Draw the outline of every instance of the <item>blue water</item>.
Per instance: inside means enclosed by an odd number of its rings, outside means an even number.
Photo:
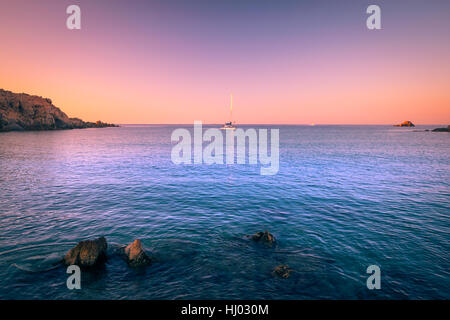
[[[0,133],[0,299],[343,299],[450,299],[450,135],[446,133],[415,132],[411,129],[385,126],[280,126],[280,169],[278,175],[261,177],[258,165],[176,165],[171,162],[171,133],[177,126],[126,126],[115,128],[36,132]],[[103,267],[82,273],[82,289],[70,291],[66,288],[67,270],[57,262],[78,241],[103,235],[108,239],[109,259]],[[116,253],[117,248],[139,237],[155,261],[147,269],[131,269]],[[253,243],[243,236],[268,229],[278,240],[276,247],[268,248]],[[366,268],[374,264],[381,267],[381,290],[368,290]],[[288,264],[294,271],[289,279],[273,278],[271,270],[279,264]]]

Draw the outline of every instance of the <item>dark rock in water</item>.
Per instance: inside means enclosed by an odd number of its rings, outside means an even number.
[[[258,232],[252,235],[251,238],[253,241],[264,244],[270,246],[272,246],[275,242],[275,237],[267,231],[263,231],[265,232]]]
[[[415,127],[415,125],[410,121],[404,121],[404,122],[398,125],[394,125],[394,126],[399,127]]]
[[[280,265],[276,267],[275,267],[273,271],[272,272],[273,275],[282,278],[289,278],[292,271],[292,269],[290,269],[288,265]]]
[[[437,128],[432,130],[432,132],[450,132],[450,125],[446,128]]]
[[[64,258],[64,263],[67,265],[77,265],[81,267],[92,267],[101,263],[106,260],[106,255],[107,243],[105,238],[103,237],[94,240],[88,240],[79,242],[76,246],[69,251]]]
[[[37,96],[34,96],[23,93],[20,94],[0,89],[0,131],[35,130],[77,129],[86,128],[94,128],[117,127],[113,124],[104,123],[100,121],[95,122],[85,122],[77,118],[70,118],[58,108],[53,105],[51,100]]]
[[[143,246],[141,240],[137,239],[136,240],[127,246],[124,250],[125,255],[127,260],[127,262],[130,266],[135,267],[148,266],[151,262],[151,260],[145,252],[143,248]]]

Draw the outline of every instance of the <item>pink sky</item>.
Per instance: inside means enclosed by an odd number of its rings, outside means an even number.
[[[70,31],[65,28],[65,9],[71,1],[0,1],[0,88],[48,97],[68,115],[90,121],[99,120],[116,123],[192,123],[195,119],[207,123],[222,123],[228,120],[229,95],[233,92],[234,102],[233,119],[238,123],[307,124],[391,124],[409,120],[419,124],[450,124],[450,23],[448,5],[443,8],[435,5],[423,10],[412,6],[409,13],[394,5],[382,7],[383,30],[370,31],[365,28],[365,6],[355,7],[317,8],[313,6],[299,9],[292,7],[247,9],[239,7],[203,7],[190,10],[172,2],[167,6],[148,5],[138,1],[135,7],[118,2],[105,9],[105,1],[78,1],[82,10],[82,30]]]

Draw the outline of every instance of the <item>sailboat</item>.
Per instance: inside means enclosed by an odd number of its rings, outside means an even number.
[[[236,128],[233,124],[232,119],[232,115],[233,101],[232,94],[230,94],[230,121],[225,123],[221,128],[221,130],[235,130]]]

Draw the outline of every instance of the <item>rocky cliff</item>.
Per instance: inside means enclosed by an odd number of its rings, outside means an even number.
[[[85,122],[77,118],[70,118],[58,108],[53,105],[51,99],[20,93],[20,94],[0,89],[0,131],[31,130],[44,130],[67,129],[90,128],[114,127],[117,125],[105,123],[99,121],[95,122]]]

